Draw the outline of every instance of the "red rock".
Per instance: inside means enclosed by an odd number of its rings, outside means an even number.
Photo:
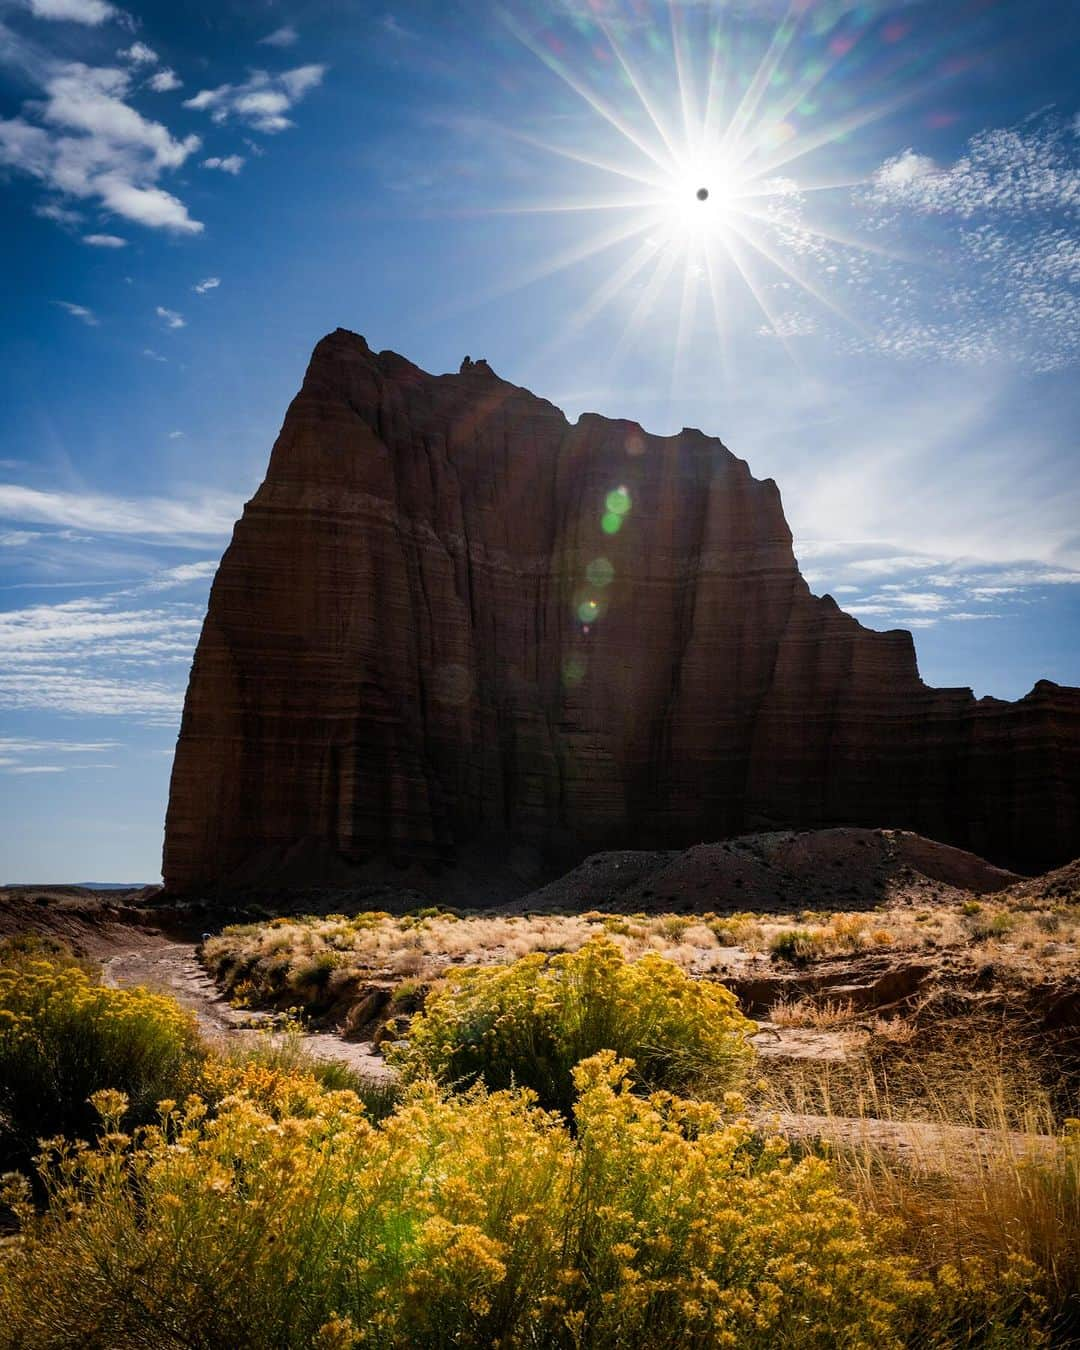
[[[463,844],[569,863],[598,848],[678,847],[770,826],[880,825],[906,828],[1016,864],[1057,863],[1080,852],[1080,691],[1042,682],[1016,704],[923,685],[908,632],[874,633],[810,590],[798,571],[776,484],[759,480],[717,440],[691,429],[667,438],[588,413],[572,426],[555,406],[499,379],[484,362],[464,362],[459,375],[431,376],[394,353],[373,354],[359,336],[340,329],[320,342],[274,448],[266,479],[244,511],[216,578],[194,662],[176,755],[166,829],[164,879],[172,892],[239,881],[263,885],[284,874],[341,883],[366,859],[451,861]],[[605,511],[622,525],[606,534]]]

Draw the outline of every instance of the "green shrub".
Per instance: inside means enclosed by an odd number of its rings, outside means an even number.
[[[491,1089],[525,1085],[537,1093],[542,1105],[568,1112],[573,1100],[572,1070],[578,1062],[603,1049],[634,1060],[639,1085],[707,1096],[722,1092],[738,1080],[753,1053],[747,1038],[755,1028],[738,1010],[734,996],[717,983],[692,979],[673,963],[651,953],[629,963],[609,938],[598,934],[576,952],[550,957],[536,952],[508,966],[472,968],[453,973],[427,997],[424,1011],[413,1018],[407,1043],[390,1056],[407,1078],[431,1077],[449,1084],[467,1084],[480,1079]]]
[[[1008,936],[1016,926],[1016,918],[1006,911],[1002,910],[987,916],[972,917],[968,921],[968,927],[973,941],[977,942],[997,940]]]
[[[805,961],[820,950],[820,942],[815,935],[806,930],[792,929],[777,934],[771,941],[769,950],[774,959],[797,963]]]
[[[0,1151],[11,1161],[30,1157],[39,1138],[58,1134],[88,1136],[98,1119],[88,1099],[98,1089],[117,1088],[128,1096],[133,1124],[153,1120],[158,1099],[182,1096],[194,1085],[202,1052],[193,1018],[173,1001],[140,988],[114,989],[102,987],[70,956],[33,957],[7,949],[0,967]]]

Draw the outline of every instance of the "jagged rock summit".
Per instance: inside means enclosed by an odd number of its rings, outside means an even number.
[[[175,760],[166,828],[164,880],[173,893],[237,884],[344,883],[370,861],[447,863],[466,852],[536,877],[600,848],[680,848],[749,831],[794,826],[862,825],[907,828],[1014,865],[1053,864],[1080,853],[1080,691],[1042,681],[1018,703],[974,698],[969,689],[930,689],[921,681],[909,632],[874,633],[809,589],[799,572],[776,486],[700,430],[654,437],[632,422],[585,414],[573,426],[557,408],[466,357],[458,374],[435,376],[341,328],[320,341],[273,450],[266,479],[245,509],[216,577],[191,676]]]

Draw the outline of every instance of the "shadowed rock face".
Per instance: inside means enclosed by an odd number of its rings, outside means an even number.
[[[673,437],[648,436],[634,423],[586,415],[572,426],[558,409],[467,359],[458,375],[430,376],[395,353],[372,353],[361,337],[340,329],[320,342],[275,446],[265,481],[245,509],[217,575],[192,670],[172,779],[164,855],[165,885],[174,892],[234,883],[345,882],[369,859],[451,861],[463,845],[509,861],[569,863],[598,848],[680,847],[768,826],[878,825],[907,828],[1015,864],[1052,863],[1080,853],[1080,691],[1042,682],[1018,703],[974,699],[969,689],[929,690],[919,678],[910,633],[868,631],[801,579],[775,483],[758,481],[720,442],[690,428]]]

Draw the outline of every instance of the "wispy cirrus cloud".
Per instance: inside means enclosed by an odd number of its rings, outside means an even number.
[[[793,182],[775,182],[761,214],[774,243],[795,260],[805,291],[790,276],[763,278],[758,292],[768,321],[757,326],[757,336],[791,341],[817,332],[851,357],[871,352],[906,362],[944,361],[957,366],[979,367],[1006,362],[1023,371],[1049,372],[1080,363],[1080,134],[1075,123],[1051,108],[1014,127],[989,128],[974,135],[954,161],[943,163],[911,146],[887,158],[864,182],[836,197],[811,198]]]
[[[212,89],[204,89],[185,101],[184,106],[191,109],[208,112],[215,123],[225,123],[232,118],[264,134],[275,134],[295,125],[287,115],[295,105],[322,82],[326,69],[323,64],[309,64],[276,74],[260,70],[253,71],[248,80],[240,84],[225,83]]]
[[[202,622],[203,603],[146,598],[171,589],[203,586],[218,564],[208,560],[165,569],[137,586],[54,604],[41,604],[0,612],[0,708],[16,711],[42,711],[101,716],[122,716],[149,724],[174,726],[182,706],[187,671]],[[38,742],[10,739],[0,742],[0,758],[20,766],[36,747],[49,755],[91,753],[110,748],[110,742]]]
[[[886,238],[914,242],[938,273],[932,279],[891,267],[883,270],[895,283],[885,290],[875,276],[881,308],[875,346],[899,357],[938,357],[978,365],[1005,358],[1037,370],[1058,370],[1080,359],[1080,130],[1051,111],[1014,127],[986,129],[972,137],[956,161],[944,165],[910,148],[884,162],[856,197],[873,230]]]
[[[169,329],[178,329],[186,326],[186,322],[182,315],[176,311],[159,305],[155,310],[156,316],[164,322],[165,326]]]
[[[112,740],[85,742],[46,739],[0,738],[0,771],[11,774],[58,773],[81,769],[115,768],[114,764],[101,761],[100,756],[115,751],[119,743]],[[61,759],[63,763],[51,763],[55,759]],[[41,755],[47,762],[40,762]]]
[[[96,534],[139,537],[154,540],[167,540],[185,546],[196,540],[227,537],[242,505],[238,496],[219,493],[206,493],[191,499],[158,497],[126,498],[103,494],[45,491],[14,484],[0,483],[0,518],[20,523],[33,523],[72,528]]]
[[[1080,569],[1051,567],[1033,562],[1020,565],[981,563],[971,559],[946,562],[932,556],[895,553],[877,557],[859,557],[870,545],[865,541],[816,541],[796,546],[798,555],[810,563],[802,568],[804,577],[818,592],[828,592],[840,598],[842,608],[874,627],[929,627],[941,622],[973,622],[1006,619],[1018,612],[1016,607],[1045,602],[1054,588],[1080,585]],[[883,580],[891,575],[901,580]]]
[[[83,242],[94,247],[112,249],[119,249],[127,246],[128,240],[112,234],[94,233],[83,236]]]
[[[218,559],[208,559],[202,561],[186,564],[182,564],[161,571],[144,584],[143,590],[156,591],[176,588],[214,577],[219,565]]]
[[[72,316],[79,319],[88,326],[99,326],[100,321],[90,308],[76,303],[62,300],[57,300],[52,303]]]
[[[950,165],[938,165],[933,159],[908,149],[884,163],[877,171],[864,196],[878,205],[969,219],[986,214],[1016,216],[1049,210],[1077,211],[1080,207],[1080,167],[1073,142],[1076,132],[1057,121],[1013,128],[984,130],[971,138],[965,153]]]
[[[198,294],[202,295],[220,287],[221,279],[215,276],[210,276],[195,284],[193,290]]]
[[[298,40],[297,30],[290,23],[280,27],[259,40],[259,45],[281,48],[287,48],[295,45]]]

